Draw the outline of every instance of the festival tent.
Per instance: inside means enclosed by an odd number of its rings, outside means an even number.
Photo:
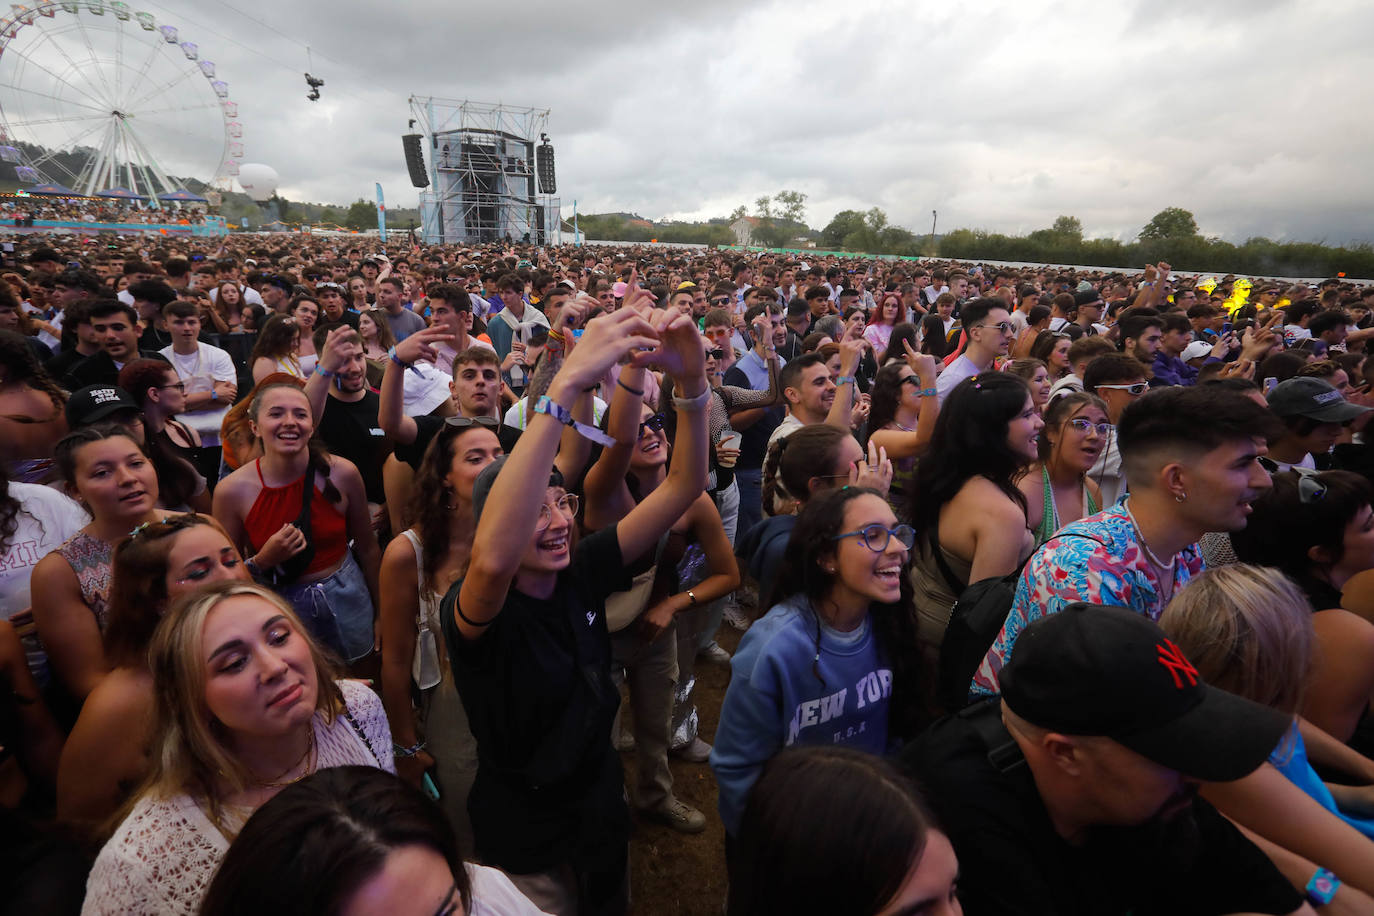
[[[74,197],[81,197],[84,196],[75,191],[62,185],[49,183],[50,184],[40,184],[24,190],[30,195],[39,196]]]
[[[179,189],[172,192],[157,195],[158,200],[168,202],[195,202],[204,203],[208,202],[206,198],[195,194],[185,189]]]
[[[138,200],[142,201],[150,199],[146,196],[122,187],[116,187],[96,192],[94,196],[105,198],[129,200]]]

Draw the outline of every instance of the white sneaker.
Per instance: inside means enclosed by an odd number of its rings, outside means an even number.
[[[696,736],[691,743],[680,748],[671,750],[671,755],[686,762],[699,763],[707,763],[713,746]]]
[[[699,657],[709,661],[727,665],[731,660],[731,654],[717,643],[714,640],[699,652]]]

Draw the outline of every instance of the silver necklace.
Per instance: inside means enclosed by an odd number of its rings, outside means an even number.
[[[1150,548],[1144,537],[1139,524],[1128,505],[1126,505],[1126,512],[1136,530],[1138,542],[1147,559],[1163,572],[1170,572],[1174,567],[1177,558],[1173,555],[1167,564],[1160,561]]]

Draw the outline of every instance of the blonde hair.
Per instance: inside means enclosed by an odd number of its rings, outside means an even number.
[[[1276,569],[1245,564],[1235,564],[1204,571],[1173,598],[1159,620],[1159,625],[1187,656],[1208,684],[1286,713],[1297,714],[1303,702],[1305,686],[1312,664],[1313,645],[1312,608],[1304,594],[1290,579]]]
[[[187,792],[204,799],[214,822],[220,815],[220,796],[242,791],[253,784],[253,774],[235,756],[227,742],[228,735],[210,713],[205,701],[206,669],[201,643],[205,623],[211,611],[228,598],[253,596],[276,607],[308,645],[317,679],[317,708],[328,725],[345,708],[342,693],[335,680],[337,666],[327,653],[313,640],[290,605],[276,593],[255,583],[223,582],[181,597],[173,604],[153,635],[149,653],[149,664],[154,680],[156,726],[150,773],[141,793],[164,798]]]

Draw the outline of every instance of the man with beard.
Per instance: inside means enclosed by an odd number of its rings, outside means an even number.
[[[386,497],[382,485],[382,467],[391,451],[391,444],[377,418],[380,402],[375,391],[367,387],[367,361],[363,354],[363,341],[351,328],[346,336],[325,346],[329,332],[346,325],[330,324],[314,329],[315,350],[321,355],[314,374],[326,378],[330,390],[315,433],[331,452],[354,463],[363,479],[363,487],[367,494],[368,509],[375,520]]]
[[[1153,622],[1128,609],[1075,603],[1027,628],[1002,672],[1002,695],[938,722],[902,753],[960,858],[960,899],[966,916],[1055,916],[1254,913],[1311,914],[1312,909],[1258,847],[1197,793],[1199,783],[1230,783],[1258,771],[1293,722],[1289,716],[1207,685],[1184,655]]]
[[[972,693],[985,696],[998,693],[999,673],[1019,636],[1031,623],[1076,602],[1126,607],[1156,621],[1173,595],[1204,569],[1202,554],[1196,542],[1206,533],[1244,529],[1254,500],[1272,484],[1260,461],[1283,428],[1275,414],[1242,393],[1213,386],[1172,387],[1151,390],[1126,405],[1116,426],[1122,469],[1130,485],[1129,495],[1099,514],[1068,524],[1034,553],[1024,568],[1004,625],[973,679]],[[1091,383],[1094,363],[1087,371]]]

